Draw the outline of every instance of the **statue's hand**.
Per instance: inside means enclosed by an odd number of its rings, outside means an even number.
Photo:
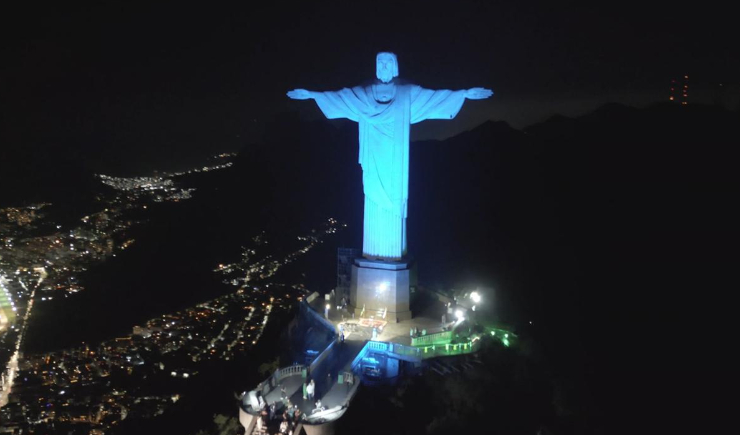
[[[312,98],[312,97],[309,91],[304,89],[297,89],[287,92],[287,96],[292,99],[300,100],[304,100]]]
[[[477,87],[475,88],[471,88],[466,91],[466,98],[474,100],[486,99],[493,95],[493,91],[486,88]]]

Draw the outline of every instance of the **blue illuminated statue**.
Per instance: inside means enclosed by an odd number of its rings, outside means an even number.
[[[398,83],[397,78],[399,69],[396,54],[381,51],[376,58],[376,75],[378,80],[369,85],[324,92],[296,89],[287,93],[290,98],[299,100],[314,99],[326,117],[330,119],[346,118],[359,123],[359,159],[363,172],[363,185],[365,197],[364,210],[363,255],[369,259],[389,261],[401,261],[406,251],[406,227],[408,192],[409,158],[409,129],[411,124],[430,119],[451,119],[456,116],[466,99],[486,99],[494,93],[482,87],[456,91],[446,90],[429,90],[416,85]]]

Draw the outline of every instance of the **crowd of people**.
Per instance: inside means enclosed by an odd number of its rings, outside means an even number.
[[[298,425],[305,417],[296,404],[291,404],[289,399],[284,399],[281,404],[280,409],[283,411],[281,416],[277,415],[278,408],[278,404],[274,402],[268,405],[261,400],[261,407],[257,423],[257,427],[260,432],[267,431],[268,426],[279,418],[280,422],[278,429],[278,433],[285,435],[292,435]]]
[[[281,387],[281,400],[268,404],[264,399],[260,393],[257,398],[259,405],[259,413],[257,423],[257,429],[261,432],[269,432],[268,426],[273,426],[274,422],[279,420],[278,433],[285,435],[292,435],[300,422],[305,419],[305,414],[302,413],[297,404],[292,404],[285,387]],[[283,414],[279,414],[281,410]]]
[[[257,423],[257,429],[262,433],[272,432],[268,429],[268,425],[274,429],[275,421],[281,421],[277,427],[279,434],[288,435],[292,435],[299,423],[306,419],[306,415],[300,409],[297,404],[292,404],[285,387],[281,387],[281,400],[268,404],[259,392],[257,398],[259,405],[259,413]],[[314,404],[314,408],[311,411],[312,414],[318,412],[327,410],[320,400],[316,400],[316,382],[312,379],[303,383],[303,400]]]

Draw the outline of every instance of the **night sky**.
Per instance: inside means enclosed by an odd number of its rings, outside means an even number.
[[[413,139],[443,138],[471,128],[487,119],[504,120],[518,129],[546,119],[553,114],[580,115],[610,101],[640,106],[667,99],[670,78],[691,74],[691,101],[737,103],[740,61],[733,47],[732,15],[721,7],[706,3],[681,8],[676,1],[656,7],[611,1],[608,6],[578,5],[565,2],[419,2],[399,4],[395,2],[303,2],[299,6],[279,1],[266,5],[192,6],[179,2],[136,4],[125,1],[103,1],[91,6],[34,3],[3,13],[0,73],[0,146],[7,149],[64,150],[83,156],[96,169],[124,174],[133,170],[172,169],[195,162],[216,152],[237,150],[259,140],[265,124],[284,112],[299,111],[307,120],[322,117],[313,102],[291,102],[284,94],[289,89],[332,90],[374,78],[374,54],[382,49],[398,53],[401,77],[427,87],[457,89],[483,85],[497,92],[490,100],[467,103],[457,120],[425,122],[412,129]]]
[[[298,115],[307,121],[324,119],[313,101],[292,101],[284,94],[291,89],[333,90],[375,79],[375,53],[388,50],[397,53],[402,78],[431,89],[460,89],[480,86],[493,89],[496,95],[485,101],[468,101],[453,121],[427,121],[412,127],[412,139],[444,139],[492,119],[521,129],[559,114],[579,117],[611,101],[641,107],[668,100],[670,79],[690,75],[689,101],[740,110],[740,58],[738,54],[737,15],[718,2],[652,2],[476,1],[364,2],[286,2],[275,0],[256,5],[244,1],[224,6],[218,3],[102,1],[81,5],[76,2],[24,2],[22,7],[0,10],[0,207],[22,203],[34,189],[38,200],[61,174],[101,172],[120,176],[148,174],[155,169],[175,170],[204,165],[206,157],[259,143],[275,120]],[[667,262],[669,247],[682,243],[689,255],[708,256],[723,237],[716,222],[729,214],[713,211],[716,198],[737,198],[716,187],[727,188],[730,170],[714,171],[716,162],[729,169],[726,144],[708,135],[707,141],[695,140],[681,148],[650,137],[635,137],[629,147],[613,144],[595,159],[566,159],[569,154],[547,153],[578,168],[578,162],[605,162],[615,165],[614,194],[629,206],[619,210],[645,232],[632,234],[640,252],[645,242],[636,235],[654,236],[650,224],[664,237],[644,276],[659,275],[655,289],[671,289],[667,301],[691,305],[713,286],[696,285],[686,298],[663,280],[667,278],[682,283],[690,272],[712,278],[695,264],[685,267]],[[642,310],[660,322],[659,313],[666,310],[660,291],[648,288],[643,299],[622,300],[627,320],[633,311]],[[620,161],[643,167],[648,189],[636,188],[633,171],[618,172]],[[33,186],[40,173],[34,162],[58,164],[45,185]],[[617,234],[599,221],[591,224],[594,234]],[[633,276],[620,270],[613,282],[630,281]],[[672,314],[694,316],[700,309],[689,307]],[[639,226],[651,211],[660,211],[647,227]],[[674,340],[683,339],[685,324],[670,333]],[[636,278],[632,294],[638,295],[645,283]],[[587,192],[590,180],[573,184]],[[26,190],[8,195],[24,182]],[[673,376],[654,389],[674,382]],[[648,340],[666,340],[646,333]],[[696,241],[687,243],[692,230]],[[714,227],[711,237],[702,232]]]

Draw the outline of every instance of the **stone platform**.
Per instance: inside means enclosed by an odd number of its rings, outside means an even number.
[[[309,305],[317,312],[321,312],[327,303],[331,306],[327,319],[333,325],[339,334],[340,326],[345,330],[345,340],[374,340],[388,342],[392,342],[409,346],[411,342],[410,330],[426,331],[428,335],[443,331],[444,324],[440,320],[446,309],[442,302],[436,302],[420,309],[415,313],[413,318],[403,319],[397,321],[379,318],[366,310],[364,316],[360,317],[359,312],[355,312],[348,306],[346,310],[336,308],[341,303],[334,298],[327,299],[323,298],[318,298]],[[373,338],[372,332],[373,326],[377,326],[377,336]]]

